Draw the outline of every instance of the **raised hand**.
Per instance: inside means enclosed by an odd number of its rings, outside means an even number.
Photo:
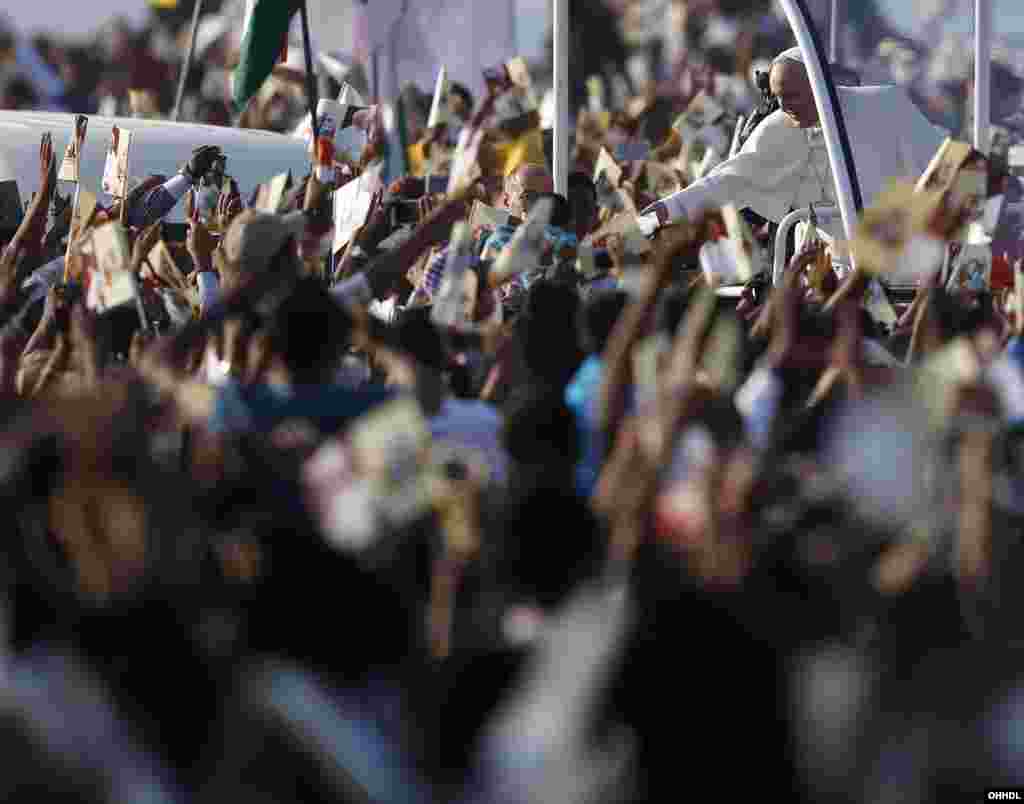
[[[44,188],[50,183],[55,180],[55,164],[51,132],[46,132],[41,139],[39,155],[40,167],[40,186]]]
[[[242,201],[237,183],[234,178],[228,177],[227,186],[223,187],[218,198],[216,213],[221,227],[221,231],[225,231],[232,221],[242,210]]]

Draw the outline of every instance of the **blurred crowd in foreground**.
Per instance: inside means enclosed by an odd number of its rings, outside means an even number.
[[[431,98],[411,88],[391,120],[375,105],[336,121],[344,149],[313,147],[309,175],[292,177],[267,164],[264,186],[244,199],[231,175],[231,154],[197,141],[176,176],[149,176],[133,189],[114,165],[107,203],[57,184],[65,166],[48,135],[39,143],[39,187],[23,214],[0,229],[0,506],[7,524],[0,556],[0,736],[3,801],[190,802],[625,802],[752,793],[808,802],[952,802],[1024,782],[1024,664],[1019,642],[1024,501],[1024,286],[1020,183],[1011,134],[988,156],[973,151],[939,105],[921,104],[950,134],[922,176],[906,176],[867,211],[851,244],[810,226],[785,247],[783,275],[771,282],[772,222],[729,207],[693,211],[642,235],[637,213],[709,175],[744,136],[740,120],[773,102],[749,72],[793,44],[786,36],[708,48],[704,31],[659,80],[637,88],[595,69],[582,84],[567,193],[555,194],[544,130],[544,96],[521,60],[497,66],[477,98],[453,75],[431,121]],[[170,59],[155,36],[119,44],[153,57],[111,60],[136,74],[79,83],[69,76],[85,61],[53,49],[66,95],[19,94],[17,105],[122,112],[130,89],[152,89],[165,112]],[[280,69],[242,115],[286,132],[302,122],[302,82]],[[324,97],[365,94],[352,72],[326,81]],[[226,96],[214,93],[191,118],[227,122]],[[162,222],[181,203],[187,227]],[[742,38],[744,15],[721,14]]]

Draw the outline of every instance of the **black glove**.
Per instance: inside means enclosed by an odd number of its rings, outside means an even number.
[[[189,160],[182,168],[180,172],[188,178],[192,184],[198,183],[200,179],[210,171],[216,161],[222,157],[222,152],[218,146],[206,145],[195,148]]]

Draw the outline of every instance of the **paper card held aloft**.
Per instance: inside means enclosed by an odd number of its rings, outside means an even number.
[[[7,229],[14,229],[19,226],[23,218],[24,214],[17,181],[12,179],[0,181],[0,227]]]
[[[380,184],[379,177],[382,163],[378,163],[374,168],[369,169],[334,192],[334,231],[333,250],[336,254],[349,242],[356,231],[366,223],[374,195]]]
[[[362,107],[366,107],[367,103],[354,87],[353,87],[346,81],[340,90],[338,98],[338,102],[349,106]]]
[[[427,127],[429,129],[449,122],[447,105],[448,85],[447,72],[445,67],[441,66],[436,80],[432,102],[428,116]]]
[[[88,117],[84,115],[76,115],[75,122],[75,129],[70,137],[61,162],[57,178],[61,181],[78,182],[80,178],[80,170],[81,148],[86,136],[88,124]]]
[[[431,315],[431,319],[436,325],[447,328],[463,328],[471,324],[466,307],[463,289],[465,274],[473,257],[472,250],[472,236],[469,224],[461,221],[454,225],[449,243],[446,260],[438,291],[433,300]]]
[[[256,208],[266,212],[277,213],[280,209],[285,195],[292,185],[291,171],[276,175],[267,183],[259,188],[255,204]]]
[[[111,222],[92,230],[91,243],[95,266],[90,275],[87,299],[87,306],[94,311],[102,312],[135,300],[135,287],[131,273],[131,254],[127,235],[121,223]]]
[[[920,193],[933,193],[933,208],[937,211],[943,209],[954,220],[965,217],[969,220],[979,217],[988,194],[988,163],[983,154],[974,149],[967,143],[947,138],[943,143],[914,187]],[[954,232],[941,232],[951,236]]]
[[[354,467],[357,473],[368,480],[372,487],[379,514],[396,526],[407,524],[426,512],[429,505],[429,487],[426,474],[431,440],[429,428],[416,402],[409,396],[377,406],[371,412],[359,418],[349,429],[349,441]]]
[[[494,229],[501,225],[510,225],[517,226],[522,222],[510,214],[508,210],[491,207],[478,200],[473,205],[470,216],[470,227],[473,232],[483,227]]]
[[[106,158],[101,187],[104,192],[116,198],[123,198],[127,194],[128,188],[130,150],[133,132],[114,126],[111,131],[111,139]]]
[[[88,227],[92,223],[98,204],[98,200],[95,194],[90,191],[79,188],[77,195],[77,202],[73,209],[71,231],[72,235],[76,237]]]
[[[893,182],[879,197],[874,205],[864,212],[851,245],[853,255],[859,268],[871,274],[888,274],[900,270],[906,247],[915,233],[926,233],[933,208],[935,194],[931,192],[916,192],[913,186],[904,182]]]

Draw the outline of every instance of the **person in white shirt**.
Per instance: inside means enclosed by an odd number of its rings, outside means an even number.
[[[732,203],[741,208],[747,207],[768,220],[778,221],[793,209],[811,204],[834,204],[833,182],[827,153],[818,123],[818,115],[811,88],[799,49],[793,48],[778,55],[769,72],[772,92],[779,99],[781,108],[767,117],[752,134],[738,154],[717,166],[704,177],[682,190],[659,201],[642,211],[641,220],[645,218],[648,230],[675,220],[693,216],[704,209]]]
[[[737,154],[688,187],[642,210],[638,221],[645,235],[672,221],[696,217],[701,211],[729,204],[750,209],[767,220],[778,222],[791,211],[808,205],[835,204],[833,177],[810,81],[799,48],[790,48],[775,58],[769,72],[771,89],[781,107],[764,119]],[[943,133],[930,124],[899,86],[837,86],[837,93],[851,148],[864,206],[868,206],[891,178],[916,180],[943,141]]]

